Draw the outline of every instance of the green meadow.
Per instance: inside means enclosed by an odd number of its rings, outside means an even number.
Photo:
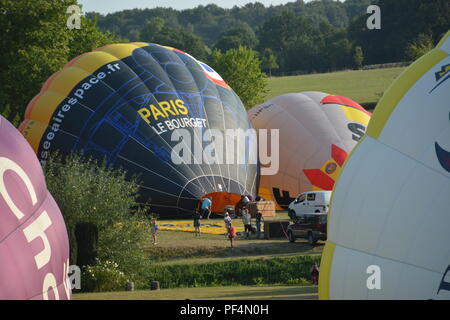
[[[190,288],[162,289],[157,291],[143,290],[128,292],[110,292],[92,293],[74,294],[74,300],[187,300],[208,300],[212,299],[217,300],[287,300],[309,300],[318,298],[317,291],[317,286],[224,286],[218,287]]]
[[[308,91],[322,91],[331,94],[345,96],[355,101],[364,106],[369,110],[373,110],[377,102],[395,79],[398,77],[405,68],[400,67],[396,68],[391,68],[368,70],[353,70],[321,74],[315,74],[281,77],[270,77],[268,83],[269,90],[267,94],[267,100],[282,94],[295,92]]]

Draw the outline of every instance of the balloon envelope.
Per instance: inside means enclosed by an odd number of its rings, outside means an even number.
[[[149,201],[153,212],[166,216],[190,214],[201,197],[209,196],[213,197],[213,211],[222,211],[225,205],[237,202],[240,194],[256,194],[258,163],[225,163],[223,155],[235,155],[239,158],[249,149],[244,145],[235,143],[235,148],[220,145],[220,138],[214,139],[211,130],[224,134],[228,130],[249,130],[251,126],[240,99],[213,69],[180,50],[149,43],[129,43],[108,45],[74,59],[46,82],[41,91],[30,103],[21,130],[33,147],[41,161],[45,161],[51,152],[57,150],[65,155],[81,149],[86,156],[105,160],[112,166],[125,168],[130,175],[138,175],[142,181],[140,202]],[[211,153],[218,159],[213,163],[203,160],[202,153],[209,144],[216,151]]]
[[[397,79],[380,101],[368,127],[367,134],[354,150],[346,163],[334,190],[328,220],[328,240],[322,256],[319,293],[321,299],[450,299],[450,209],[450,156],[450,124],[449,120],[450,82],[450,33],[448,33],[437,48],[414,63]]]
[[[300,193],[313,190],[332,190],[337,176],[348,154],[364,134],[371,115],[365,109],[355,102],[347,98],[319,92],[302,92],[281,95],[251,109],[248,114],[255,129],[279,129],[279,171],[274,175],[261,175],[259,194],[267,200],[271,199],[276,201],[280,209],[286,209],[289,204]]]
[[[68,236],[63,218],[56,203],[47,189],[40,164],[28,142],[22,136],[7,120],[0,116],[0,300],[7,299],[70,299],[70,285],[67,278],[69,259],[69,249]]]

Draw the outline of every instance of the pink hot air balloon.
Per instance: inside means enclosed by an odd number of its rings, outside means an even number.
[[[71,295],[70,283],[67,276],[69,264],[69,245],[67,232],[63,218],[57,205],[47,188],[41,167],[31,147],[23,137],[7,120],[0,116],[0,299],[70,299]]]

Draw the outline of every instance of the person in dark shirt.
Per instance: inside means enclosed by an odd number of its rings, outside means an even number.
[[[318,284],[319,274],[319,269],[316,262],[315,262],[311,268],[311,281],[312,281],[314,285],[316,285]]]
[[[257,239],[260,239],[261,231],[261,223],[264,222],[264,219],[261,211],[258,211],[256,215],[256,235]]]
[[[193,222],[196,236],[200,236],[201,233],[200,228],[200,223],[201,215],[198,211],[194,211],[193,218]]]

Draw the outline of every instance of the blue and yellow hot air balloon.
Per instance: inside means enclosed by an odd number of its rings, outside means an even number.
[[[210,137],[205,137],[205,131],[248,130],[251,126],[242,103],[237,95],[212,68],[179,50],[154,44],[142,43],[108,45],[75,58],[46,81],[41,91],[28,105],[25,120],[20,127],[21,131],[33,147],[41,161],[45,161],[54,150],[64,154],[81,150],[87,156],[105,160],[112,166],[125,168],[130,175],[138,174],[142,182],[140,202],[150,201],[153,212],[166,216],[184,216],[196,207],[199,197],[213,197],[213,211],[222,211],[225,205],[236,203],[242,194],[256,195],[258,179],[258,164],[236,161],[232,163],[218,161],[212,164],[201,160],[195,150],[204,150],[206,145],[217,143]],[[244,145],[236,143],[233,151],[241,158],[248,149]],[[221,154],[232,153],[225,144]],[[182,133],[190,135],[191,139],[187,141]]]

